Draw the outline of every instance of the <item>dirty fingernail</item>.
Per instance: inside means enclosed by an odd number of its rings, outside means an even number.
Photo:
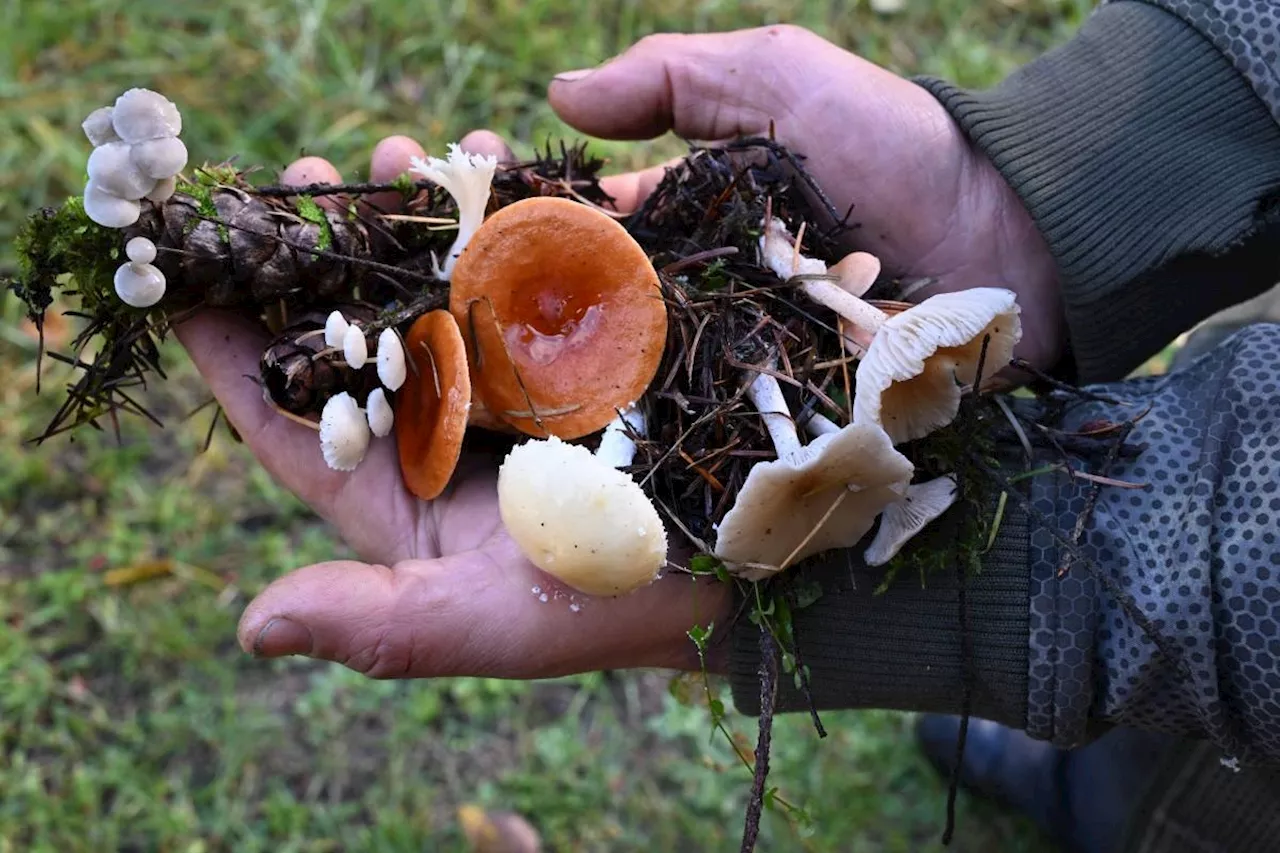
[[[580,80],[586,77],[595,71],[595,68],[580,69],[568,71],[557,74],[553,79],[562,82],[572,82]]]
[[[283,617],[270,620],[258,635],[253,645],[253,653],[256,658],[272,658],[293,655],[309,655],[313,647],[313,636],[306,626]]]

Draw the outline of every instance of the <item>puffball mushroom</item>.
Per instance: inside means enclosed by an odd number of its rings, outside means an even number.
[[[905,495],[915,466],[894,448],[887,434],[876,424],[851,424],[834,432],[819,435],[806,445],[802,445],[776,379],[762,372],[749,384],[747,394],[764,418],[779,458],[753,464],[732,508],[718,526],[714,552],[734,574],[756,582],[814,554],[831,549],[856,545],[873,525],[878,514]]]
[[[655,506],[633,478],[583,446],[567,443],[553,435],[544,440],[532,439],[512,449],[499,469],[498,484],[499,509],[504,526],[527,559],[540,569],[581,593],[602,596],[621,596],[654,582],[666,561],[668,538]]]
[[[345,391],[331,397],[326,403],[321,416],[319,434],[322,452],[326,464],[333,470],[344,471],[354,470],[364,458],[370,440],[371,430],[364,414],[354,399]]]
[[[577,438],[603,429],[614,418],[616,409],[640,398],[655,375],[665,347],[668,321],[659,279],[643,248],[612,217],[587,205],[562,198],[534,197],[507,205],[487,218],[457,262],[450,287],[450,310],[467,337],[476,393],[490,413],[524,433],[537,437]]]
[[[107,228],[123,228],[136,222],[141,214],[139,201],[123,199],[104,191],[91,180],[87,184],[83,200],[85,213],[94,222]]]
[[[148,238],[140,236],[130,239],[126,245],[126,255],[130,261],[139,264],[151,264],[157,256],[157,249],[154,243]]]
[[[188,153],[184,143],[176,137],[167,137],[139,142],[131,145],[130,156],[132,162],[138,170],[153,180],[162,180],[180,173],[187,163]]]
[[[957,485],[953,476],[943,476],[921,483],[911,485],[902,499],[886,507],[881,516],[880,527],[864,554],[867,564],[871,566],[883,565],[893,558],[907,542],[953,505],[957,496]]]
[[[112,124],[112,107],[102,107],[93,111],[82,123],[82,128],[90,143],[96,147],[112,142],[119,141],[119,137],[116,133]]]
[[[130,155],[130,144],[121,141],[108,143],[95,148],[88,159],[87,169],[89,180],[104,191],[123,199],[138,201],[154,189],[156,181],[142,172],[133,162]]]
[[[1014,292],[996,288],[975,288],[934,296],[889,318],[878,328],[856,370],[853,415],[855,422],[880,423],[896,444],[918,439],[951,422],[959,409],[962,385],[973,384],[981,360],[986,377],[1007,365],[1021,336],[1020,310]]]
[[[465,153],[457,144],[449,144],[447,160],[431,157],[424,159],[416,157],[411,158],[411,171],[442,186],[454,198],[459,214],[458,232],[438,273],[439,277],[447,281],[451,279],[456,262],[482,224],[489,200],[492,181],[497,165],[497,157]]]
[[[154,139],[179,136],[182,129],[181,115],[175,104],[156,92],[142,88],[133,88],[120,95],[115,102],[112,112],[112,123],[115,133],[126,143],[138,143]]]
[[[161,300],[166,290],[166,280],[161,270],[149,263],[137,263],[130,261],[118,267],[114,276],[114,285],[116,293],[125,304],[137,308],[150,308]]]
[[[410,492],[424,500],[433,500],[445,489],[456,467],[467,425],[472,391],[464,343],[457,323],[448,311],[441,309],[426,312],[413,323],[406,336],[406,352],[415,365],[395,397],[396,434],[402,478]]]
[[[394,391],[399,389],[405,381],[407,374],[404,349],[401,343],[399,336],[393,328],[387,328],[380,333],[377,344],[376,357],[377,372],[380,380],[387,389]]]

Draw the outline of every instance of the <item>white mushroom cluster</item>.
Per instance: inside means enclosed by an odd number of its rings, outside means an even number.
[[[448,146],[448,159],[430,157],[425,160],[414,156],[411,161],[411,171],[442,186],[455,199],[459,214],[458,232],[443,264],[435,272],[440,279],[449,280],[456,261],[483,222],[497,165],[497,157],[465,153],[456,142]]]
[[[392,431],[394,420],[393,408],[385,392],[398,390],[407,378],[406,355],[399,335],[393,327],[380,332],[375,353],[378,377],[382,385],[370,393],[363,408],[345,391],[329,399],[321,413],[320,440],[325,461],[330,468],[340,471],[353,471],[364,458],[372,437],[387,437]],[[352,369],[360,369],[367,363],[369,356],[366,336],[362,327],[346,320],[340,311],[334,310],[327,316],[324,333],[326,347],[342,351],[344,359]]]
[[[135,223],[140,216],[140,200],[165,201],[176,191],[176,176],[186,167],[188,152],[181,138],[182,120],[177,106],[160,94],[147,89],[133,88],[120,95],[112,106],[96,109],[81,125],[94,149],[88,160],[88,181],[84,195],[84,207],[89,218],[104,227],[123,228]]]

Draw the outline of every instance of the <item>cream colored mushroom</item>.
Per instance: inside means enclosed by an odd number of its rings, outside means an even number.
[[[387,389],[394,391],[400,388],[407,378],[406,358],[403,345],[395,329],[387,328],[380,333],[377,344],[376,357],[377,372],[380,380]]]
[[[376,437],[385,437],[391,433],[394,423],[394,411],[387,399],[383,388],[379,387],[370,392],[366,402],[366,416],[372,434]]]
[[[363,367],[367,360],[368,354],[367,342],[362,328],[355,324],[351,324],[345,329],[342,343],[344,355],[344,359],[349,366],[357,370]]]
[[[1014,292],[995,288],[978,288],[937,295],[887,319],[876,331],[856,370],[853,415],[855,423],[880,423],[896,445],[922,437],[952,421],[959,408],[962,385],[973,384],[981,361],[984,376],[991,376],[1009,363],[1021,335],[1020,311]]]
[[[893,558],[909,540],[919,533],[931,522],[947,511],[955,502],[957,495],[956,480],[951,476],[943,476],[921,483],[911,485],[902,499],[886,507],[881,517],[880,527],[864,554],[867,564],[871,566],[883,565]]]
[[[718,526],[714,552],[732,573],[755,582],[783,570],[808,557],[830,549],[854,546],[866,535],[883,509],[904,497],[915,466],[895,448],[877,424],[854,424],[816,437],[808,445],[802,445],[775,378],[762,372],[748,387],[748,394],[765,419],[779,458],[752,466],[733,506]]]
[[[342,348],[344,341],[345,335],[350,325],[340,311],[334,310],[327,316],[324,331],[324,336],[326,347],[333,348]]]
[[[603,596],[623,595],[654,582],[666,562],[667,534],[655,506],[634,479],[619,469],[631,463],[635,447],[622,430],[622,418],[607,427],[596,455],[581,445],[566,443],[554,435],[544,440],[534,438],[512,449],[498,471],[499,510],[505,527],[527,559],[540,569],[581,593]],[[633,428],[644,427],[638,413],[633,408],[622,415]]]
[[[329,399],[323,408],[320,422],[319,435],[322,453],[326,463],[332,470],[353,471],[363,459],[368,448],[371,432],[368,421],[354,399],[346,392],[340,392]]]

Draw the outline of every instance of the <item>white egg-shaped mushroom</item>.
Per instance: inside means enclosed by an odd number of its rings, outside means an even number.
[[[180,173],[187,163],[188,151],[183,141],[175,137],[166,137],[157,139],[147,140],[133,144],[130,152],[132,161],[138,169],[152,179],[159,180],[170,178]]]
[[[400,388],[407,377],[407,372],[404,348],[399,336],[393,328],[387,328],[379,336],[376,355],[377,371],[380,380],[387,389],[394,391]]]
[[[364,366],[368,359],[367,342],[362,328],[352,323],[345,331],[343,338],[343,345],[344,358],[350,367],[358,369]]]
[[[505,528],[527,559],[540,569],[581,593],[604,596],[623,595],[654,582],[666,562],[667,534],[655,506],[633,478],[580,445],[567,443],[554,436],[546,440],[532,439],[512,449],[499,469],[498,486],[499,509]]]
[[[345,335],[350,325],[340,311],[334,310],[327,317],[324,329],[324,337],[326,346],[330,348],[343,348]]]
[[[115,290],[120,299],[126,304],[136,308],[147,308],[153,306],[163,298],[166,288],[166,279],[161,271],[149,263],[141,263],[127,262],[118,268],[114,277]]]
[[[131,261],[137,264],[151,264],[157,258],[157,249],[153,241],[148,238],[140,236],[130,239],[125,247],[126,255]]]
[[[164,202],[175,194],[177,186],[177,182],[175,177],[170,177],[158,181],[154,189],[145,196],[146,199],[158,203]]]
[[[85,213],[94,222],[106,228],[123,228],[136,222],[140,215],[140,205],[138,201],[124,199],[104,191],[92,181],[87,184],[83,200]]]
[[[341,392],[329,399],[322,411],[319,434],[322,453],[326,463],[332,470],[345,471],[354,470],[364,458],[370,441],[371,430],[365,415],[352,397],[346,392]]]
[[[112,142],[119,141],[119,137],[116,133],[112,124],[112,107],[102,107],[90,113],[81,125],[86,136],[92,145],[96,147]]]
[[[143,173],[133,162],[130,154],[131,146],[125,142],[111,142],[95,148],[88,159],[87,169],[89,180],[104,191],[120,198],[137,201],[155,189],[156,180]]]
[[[143,88],[134,88],[125,92],[117,98],[112,113],[112,123],[116,134],[125,142],[132,143],[153,139],[178,136],[182,129],[181,115],[176,105],[159,93]]]
[[[369,395],[366,402],[366,414],[370,429],[375,437],[384,437],[391,433],[394,423],[394,410],[387,399],[384,389],[380,387],[373,390]]]

